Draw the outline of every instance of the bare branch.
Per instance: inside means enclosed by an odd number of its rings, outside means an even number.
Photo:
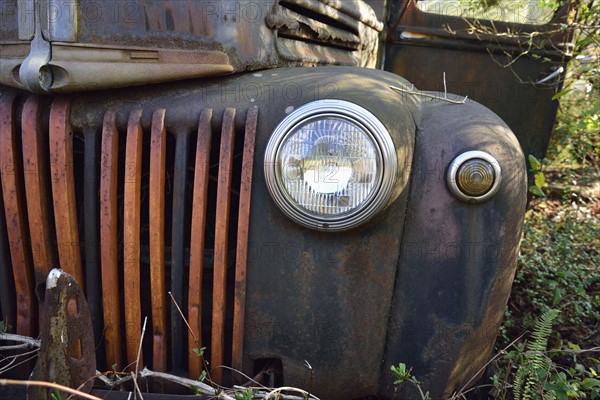
[[[220,393],[214,388],[199,381],[177,376],[159,372],[155,372],[145,368],[139,372],[139,376],[145,378],[149,377],[162,379],[165,380],[180,384],[180,385],[193,388],[201,392],[202,394],[215,396],[220,399],[229,400],[233,400],[235,399],[222,392]]]
[[[54,383],[47,382],[41,381],[34,381],[30,380],[26,381],[7,379],[0,379],[0,386],[8,386],[12,385],[29,387],[30,386],[37,386],[50,388],[55,389],[84,398],[90,400],[102,400],[100,398],[78,390]]]
[[[467,96],[462,100],[452,100],[445,97],[441,97],[422,92],[415,89],[414,88],[410,90],[405,89],[394,86],[390,86],[390,90],[391,89],[395,91],[412,95],[422,96],[427,98],[431,98],[436,100],[440,100],[452,104],[456,104],[461,105],[466,103],[468,96]]]
[[[0,333],[0,340],[5,341],[12,341],[27,344],[32,348],[39,348],[41,344],[40,340],[25,336],[15,334],[5,333]],[[0,350],[4,349],[0,346]]]
[[[140,339],[136,361],[135,373],[137,376],[139,369],[139,363],[143,340],[145,334],[147,322],[147,317],[145,317]]]
[[[288,391],[300,393],[307,398],[311,398],[317,400],[319,400],[319,398],[315,396],[312,395],[304,390],[292,387],[282,387],[280,388],[274,389],[265,396],[264,399],[267,400],[271,398],[271,396],[274,396],[278,394],[281,395],[282,390],[283,391]]]

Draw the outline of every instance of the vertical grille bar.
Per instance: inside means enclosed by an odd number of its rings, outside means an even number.
[[[90,128],[84,132],[85,144],[84,150],[85,170],[85,177],[83,185],[84,197],[84,219],[85,249],[86,260],[85,271],[88,278],[86,283],[86,297],[90,308],[94,332],[94,337],[97,343],[101,341],[103,334],[102,301],[99,275],[101,277],[99,246],[100,241],[99,234],[99,208],[98,199],[99,177],[99,132],[97,128]],[[97,352],[104,352],[104,347],[101,342]]]
[[[254,153],[258,114],[258,108],[255,107],[247,111],[245,133],[240,190],[236,258],[234,297],[233,333],[232,354],[232,367],[242,372],[243,366],[243,350],[244,328],[247,264],[250,209],[254,159]]]
[[[188,335],[189,374],[191,378],[196,378],[200,375],[202,368],[202,360],[193,350],[202,344],[202,288],[204,260],[205,230],[207,212],[210,157],[212,133],[211,128],[211,123],[213,111],[209,109],[204,109],[201,114],[199,122],[195,164],[194,191],[193,198],[190,255],[189,290],[188,305],[188,318],[191,331]]]
[[[62,269],[73,276],[83,289],[85,285],[80,252],[78,226],[76,208],[73,168],[73,142],[72,133],[69,121],[70,107],[70,100],[63,98],[59,98],[52,103],[50,114],[50,157],[52,180],[52,188],[57,239],[60,265]]]
[[[29,336],[35,336],[35,319],[36,313],[34,300],[33,281],[31,274],[32,268],[32,263],[29,250],[29,234],[27,230],[27,225],[24,194],[22,185],[23,179],[17,148],[16,125],[14,120],[15,108],[14,103],[15,97],[10,95],[1,97],[0,104],[0,162],[0,172],[6,220],[9,244],[17,297],[16,327],[19,334]]]
[[[118,255],[117,232],[118,217],[117,208],[117,180],[118,158],[118,132],[116,126],[116,110],[110,110],[105,113],[102,133],[100,199],[100,223],[101,257],[103,303],[105,330],[106,355],[107,365],[111,366],[115,364],[119,367],[122,366],[120,349],[121,341],[121,328],[119,306]]]
[[[212,333],[211,342],[211,362],[213,367],[212,378],[219,384],[222,379],[222,368],[216,368],[223,364],[224,360],[226,301],[226,289],[228,241],[230,198],[234,149],[234,124],[236,109],[228,108],[224,111],[219,162],[215,235],[213,298]]]
[[[152,118],[151,137],[150,176],[149,198],[150,203],[149,212],[149,232],[151,291],[152,320],[153,326],[153,368],[157,371],[166,371],[167,366],[166,337],[166,307],[165,257],[165,185],[166,163],[166,150],[165,109],[155,110]]]
[[[8,241],[5,230],[6,225],[6,221],[4,213],[4,205],[2,193],[2,186],[0,182],[0,304],[1,312],[0,317],[6,325],[15,326],[16,321],[15,312],[15,299],[14,280],[11,268]]]
[[[42,129],[40,102],[38,96],[32,96],[26,101],[22,113],[22,124],[23,162],[29,226],[30,232],[36,284],[43,283],[51,269],[55,266],[51,220],[49,188],[44,174],[45,168],[49,163],[44,150],[44,133]]]
[[[130,114],[128,123],[126,145],[124,203],[124,215],[123,219],[124,235],[124,286],[125,318],[127,361],[130,364],[136,361],[141,333],[140,267],[141,185],[142,174],[142,144],[143,134],[141,124],[142,110],[134,110]],[[143,365],[143,358],[140,352],[140,365]]]
[[[2,280],[10,279],[10,284],[0,282],[2,294],[9,292],[14,279],[16,295],[12,302],[2,297],[2,313],[6,315],[15,309],[18,333],[35,336],[36,318],[35,277],[40,283],[54,265],[61,266],[83,285],[86,276],[91,308],[96,308],[96,339],[104,336],[106,365],[121,367],[136,360],[141,332],[142,303],[141,280],[142,252],[146,245],[142,231],[142,190],[143,148],[142,110],[130,111],[126,137],[121,137],[116,125],[117,111],[112,109],[105,112],[101,129],[88,127],[83,133],[85,144],[83,159],[77,154],[77,162],[84,160],[83,198],[86,264],[84,273],[81,255],[76,203],[73,135],[69,120],[71,102],[59,97],[51,104],[48,140],[43,125],[41,97],[31,96],[24,104],[22,114],[22,140],[17,131],[15,98],[2,96],[0,100],[0,147],[2,227],[8,233],[0,238],[0,257],[11,257],[7,264],[12,270],[3,270]],[[153,326],[152,367],[158,371],[166,371],[169,355],[174,369],[180,373],[188,356],[190,377],[199,377],[204,365],[193,349],[202,346],[202,327],[211,319],[211,361],[214,368],[226,363],[230,352],[235,369],[242,369],[246,272],[253,162],[258,113],[258,108],[248,110],[245,125],[238,210],[231,211],[232,193],[237,194],[238,165],[234,174],[236,108],[224,110],[218,148],[211,149],[213,109],[204,109],[199,118],[193,176],[189,174],[192,132],[183,130],[175,132],[174,165],[167,166],[167,135],[164,109],[156,110],[152,116],[149,163],[149,210],[150,294]],[[212,293],[206,293],[205,263],[206,257],[207,223],[212,227],[212,210],[215,204],[214,256]],[[186,314],[191,328],[188,335],[178,311],[172,307],[169,327],[167,307],[168,272],[173,296],[179,306],[187,302]],[[236,236],[235,287],[226,288],[232,283],[228,268],[232,261],[228,248]],[[218,174],[215,194],[210,182],[211,151],[218,154]],[[166,179],[173,172],[173,208],[166,214]],[[166,261],[165,225],[168,218],[171,224],[171,267]],[[203,297],[212,296],[212,316],[203,316]],[[213,380],[221,383],[224,371],[217,367],[212,373]],[[124,167],[119,165],[120,142],[125,147]],[[122,352],[122,332],[126,333],[126,361]],[[123,220],[119,219],[119,197],[123,195]],[[125,281],[124,297],[120,298],[120,273]],[[186,248],[190,248],[189,275],[186,274]],[[123,228],[123,257],[121,261],[119,231]],[[186,200],[186,193],[193,181],[192,200]],[[229,322],[233,311],[233,339]]]
[[[185,214],[186,202],[186,188],[189,147],[189,140],[190,134],[186,131],[180,131],[176,133],[176,141],[173,192],[172,249],[171,284],[171,291],[174,299],[181,308],[184,303],[183,283],[184,279],[185,249],[186,245],[185,240],[186,212]],[[184,335],[184,322],[176,306],[172,304],[171,309],[172,361],[174,370],[180,370],[185,368],[184,361],[184,351],[182,343],[186,343]]]

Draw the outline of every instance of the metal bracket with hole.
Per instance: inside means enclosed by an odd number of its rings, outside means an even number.
[[[18,9],[19,17],[19,40],[31,40],[29,53],[19,68],[19,78],[23,86],[33,92],[48,92],[53,87],[54,79],[52,70],[48,65],[52,58],[52,41],[73,42],[77,41],[77,1],[70,2],[70,12],[64,13],[66,3],[56,0],[20,0]]]
[[[48,65],[51,59],[51,43],[45,39],[42,30],[42,16],[46,19],[44,24],[47,28],[49,24],[47,11],[45,15],[42,14],[42,3],[38,1],[27,0],[20,3],[19,14],[25,13],[25,16],[20,15],[19,38],[30,37],[32,32],[31,20],[33,17],[33,37],[30,47],[30,52],[19,68],[19,79],[24,87],[33,92],[47,92],[51,88],[53,81],[52,73]]]

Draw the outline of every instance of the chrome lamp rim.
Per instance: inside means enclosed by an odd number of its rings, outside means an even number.
[[[267,187],[273,199],[280,209],[290,218],[302,226],[322,231],[343,231],[352,229],[365,223],[379,213],[387,206],[394,189],[398,173],[398,164],[396,150],[390,134],[382,123],[371,112],[356,104],[343,100],[321,100],[305,104],[292,112],[278,124],[269,141],[265,152],[264,165],[264,171]],[[333,117],[343,119],[360,127],[369,137],[375,145],[380,167],[376,186],[362,204],[355,209],[343,214],[334,216],[318,215],[310,212],[298,205],[284,187],[281,172],[281,166],[278,162],[280,151],[287,138],[294,133],[300,126],[320,118]]]
[[[447,176],[447,181],[448,187],[453,195],[459,200],[468,203],[477,204],[485,202],[492,198],[499,190],[502,179],[502,171],[499,162],[493,156],[486,152],[478,150],[473,150],[461,154],[452,161],[448,169]],[[480,159],[489,163],[492,167],[494,171],[494,182],[489,190],[481,196],[472,196],[467,194],[462,191],[458,184],[457,174],[461,166],[465,163],[475,159]]]

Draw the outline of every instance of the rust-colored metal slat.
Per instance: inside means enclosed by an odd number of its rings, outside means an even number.
[[[50,114],[50,160],[55,221],[60,267],[66,272],[73,276],[82,288],[84,288],[84,278],[80,252],[77,215],[76,208],[73,163],[73,142],[72,133],[69,121],[70,107],[70,101],[65,98],[59,98],[52,103]]]
[[[188,304],[188,318],[191,331],[188,336],[189,376],[194,379],[200,375],[203,367],[203,360],[193,349],[202,347],[202,339],[201,335],[202,327],[202,289],[206,218],[207,214],[208,190],[210,155],[212,133],[211,131],[212,109],[206,109],[201,112],[199,121],[196,151],[191,233],[190,260]]]
[[[100,233],[102,284],[105,331],[106,355],[107,366],[111,366],[116,364],[117,368],[122,367],[121,356],[121,331],[119,295],[117,230],[118,219],[117,204],[118,134],[116,126],[116,110],[108,110],[105,114],[103,123],[101,153],[100,204]]]
[[[245,307],[247,260],[248,256],[248,241],[250,218],[250,207],[251,199],[255,144],[258,115],[258,107],[248,110],[246,118],[244,147],[243,154],[239,205],[236,260],[234,295],[234,305],[232,351],[232,367],[242,372],[243,366],[243,349],[244,329]]]
[[[157,371],[166,371],[167,365],[166,310],[167,312],[166,295],[165,266],[165,186],[166,164],[166,148],[167,134],[165,128],[165,109],[159,109],[154,112],[152,120],[151,133],[151,143],[149,189],[149,230],[151,298],[153,333],[153,369]]]
[[[143,133],[141,125],[142,110],[133,110],[129,116],[126,143],[124,205],[123,225],[124,229],[123,243],[124,253],[124,299],[127,360],[129,364],[135,363],[138,355],[138,349],[141,338],[140,258],[141,201],[142,157],[142,145]],[[139,364],[143,366],[143,358],[140,352]],[[131,367],[135,370],[135,364]]]
[[[45,179],[45,172],[50,163],[44,150],[44,133],[42,129],[40,102],[40,97],[32,96],[26,100],[22,113],[22,124],[23,164],[28,215],[36,285],[42,284],[50,271],[56,264],[54,257],[51,217],[49,189],[47,179]]]
[[[27,230],[25,203],[21,173],[22,169],[19,163],[19,155],[17,147],[16,126],[14,119],[15,111],[14,96],[9,96],[0,97],[0,171],[9,245],[16,291],[18,293],[16,307],[17,307],[16,324],[17,333],[28,336],[35,336],[36,310],[33,287],[32,266],[29,243],[29,234]]]
[[[236,110],[232,108],[228,108],[224,111],[219,162],[215,235],[214,267],[213,288],[213,304],[211,350],[211,361],[213,369],[211,376],[218,384],[222,381],[223,369],[218,367],[224,363],[226,300],[227,257],[230,204],[230,197],[232,178],[232,171],[234,151],[234,125]]]

